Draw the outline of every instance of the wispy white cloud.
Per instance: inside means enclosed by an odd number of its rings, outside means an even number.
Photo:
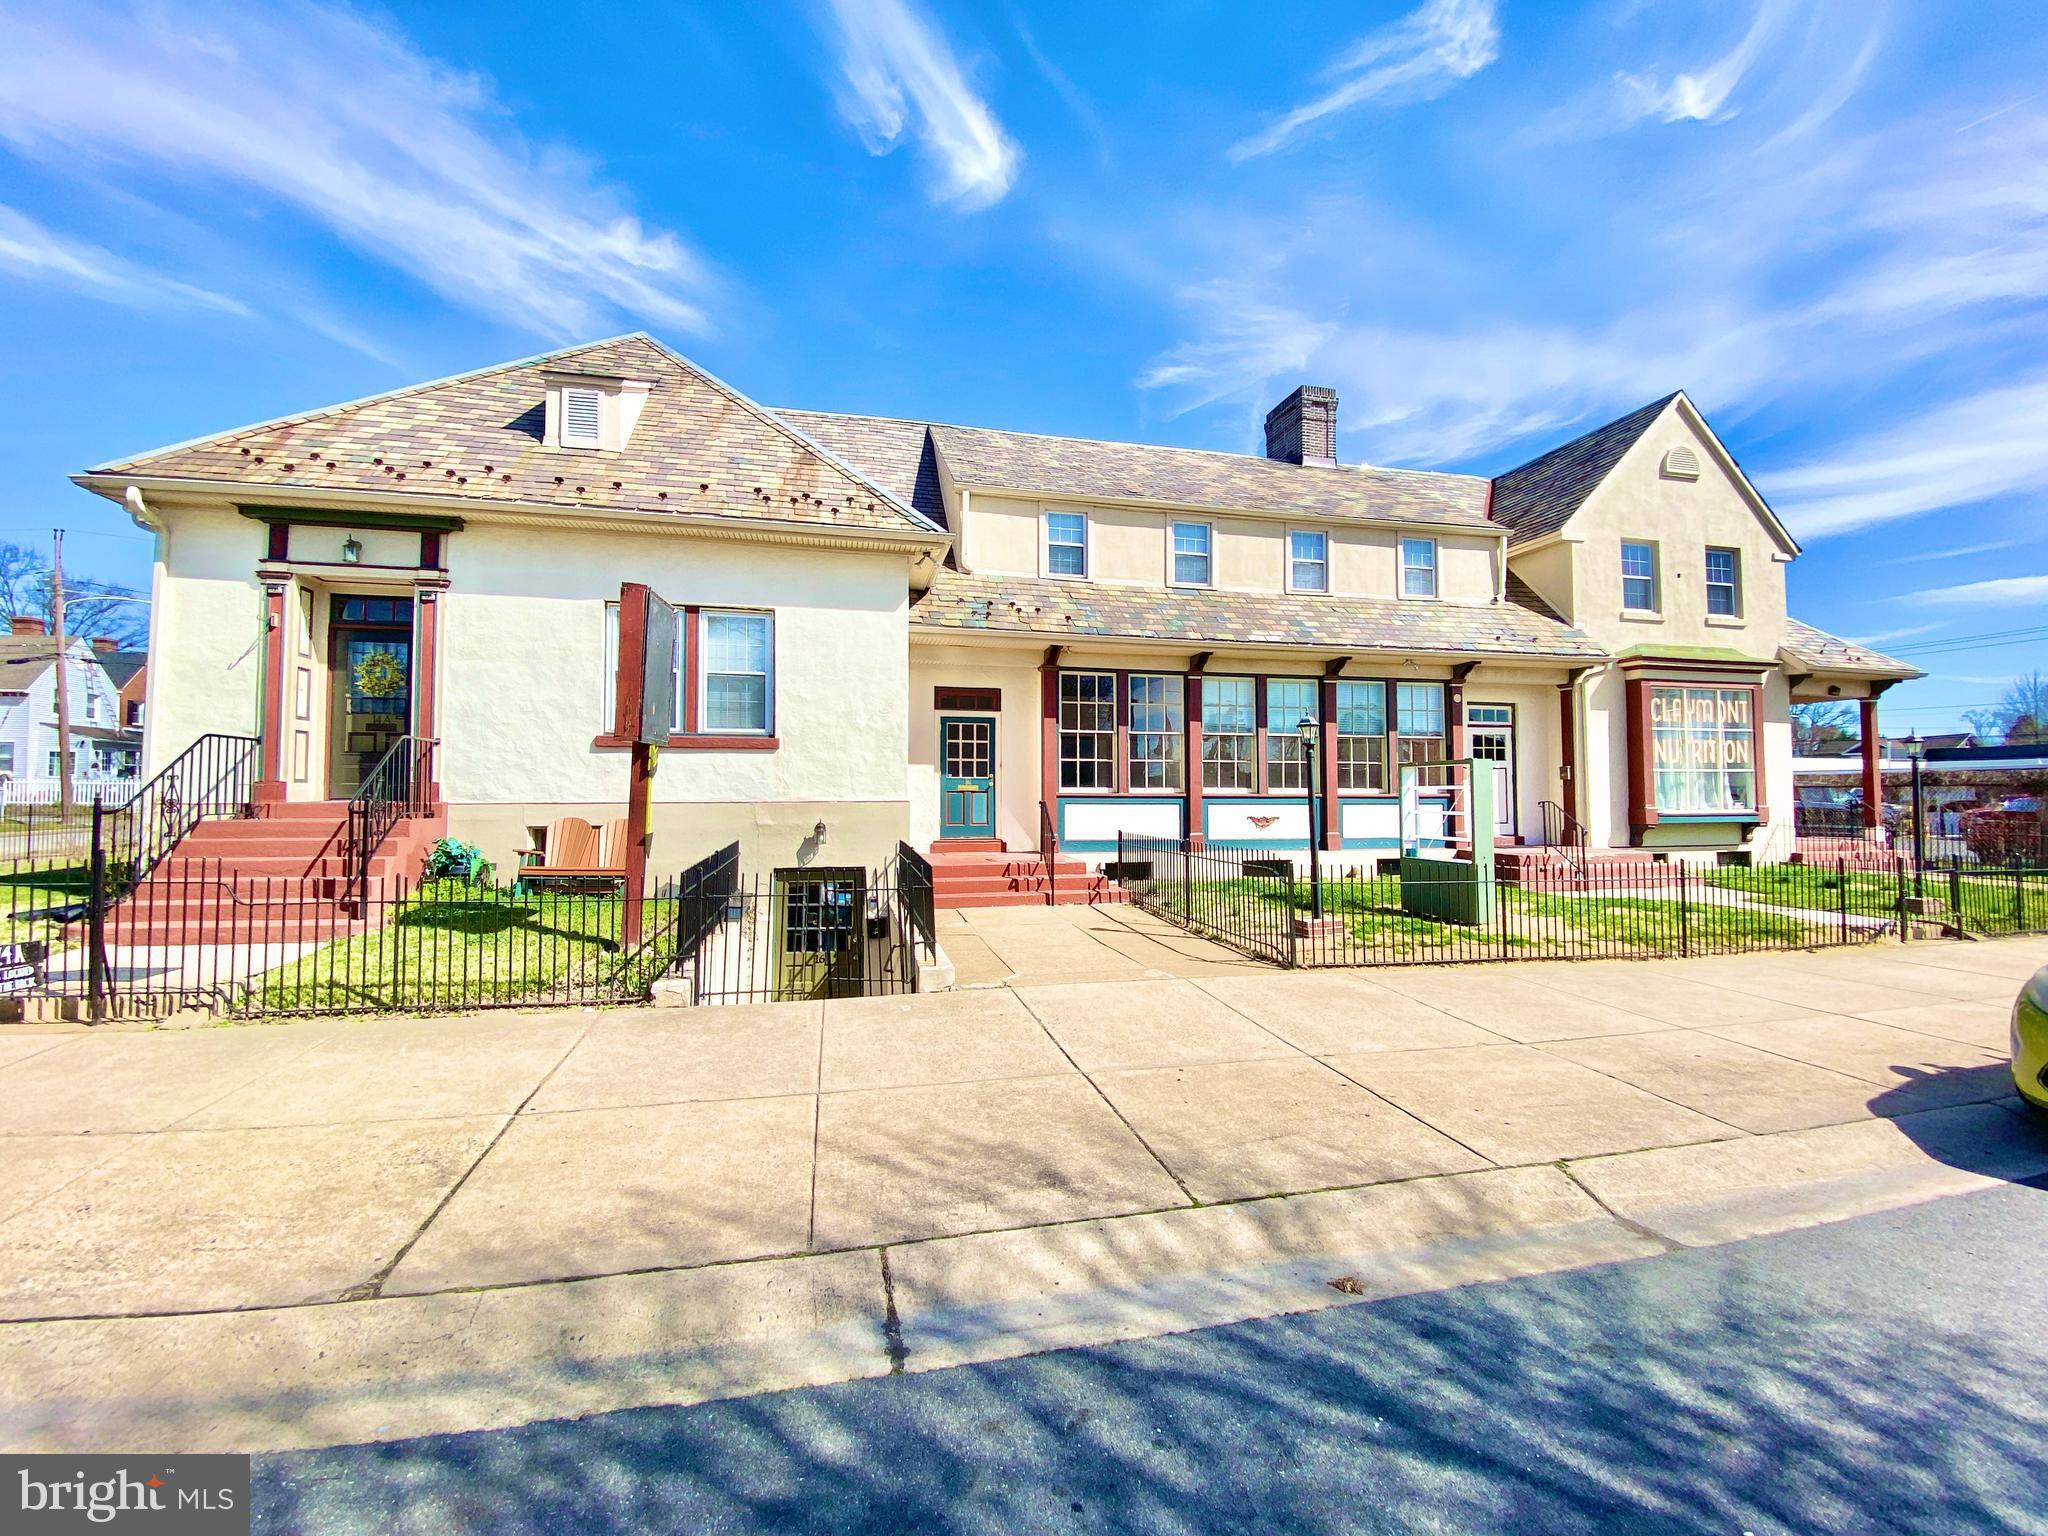
[[[977,210],[999,201],[1016,181],[1022,154],[972,85],[944,35],[907,0],[829,0],[843,82],[839,97],[841,111],[872,154],[885,155],[911,136],[923,147],[937,174],[931,189],[934,200]]]
[[[1849,637],[1855,643],[1873,646],[1931,633],[1944,627],[1942,623],[1929,623],[1890,629]]]
[[[1281,115],[1258,132],[1232,145],[1227,155],[1235,163],[1278,151],[1311,125],[1327,117],[1376,101],[1401,102],[1431,99],[1490,65],[1498,56],[1500,35],[1494,0],[1425,0],[1424,4],[1393,23],[1358,40],[1323,72],[1321,79],[1335,82],[1324,92]]]
[[[1654,118],[1666,123],[1713,121],[1722,116],[1730,96],[1782,32],[1795,8],[1795,0],[1763,0],[1742,37],[1724,54],[1696,70],[1681,71],[1665,81],[1650,73],[1619,73],[1616,78],[1623,114],[1630,119]]]
[[[1906,594],[1904,601],[1924,606],[1945,605],[2008,606],[2048,601],[2048,574],[1988,580],[1923,590]]]
[[[125,305],[150,308],[193,305],[245,316],[251,313],[247,306],[231,297],[164,276],[98,247],[62,236],[19,211],[0,204],[0,269],[40,281],[52,282]]]
[[[673,233],[644,228],[585,160],[567,151],[534,149],[521,137],[486,82],[430,59],[389,26],[350,11],[314,4],[242,6],[190,20],[182,11],[69,5],[0,13],[0,138],[22,156],[69,171],[86,162],[116,178],[130,172],[232,184],[289,207],[366,255],[405,271],[447,298],[549,337],[577,338],[627,315],[688,330],[706,328],[703,300],[717,285],[706,265]]]
[[[2048,440],[2040,426],[2048,416],[2048,373],[1941,405],[1915,419],[1893,422],[1840,444],[1827,455],[1767,476],[1762,486],[1789,526],[1802,539],[1835,534],[1939,510],[1965,508],[2008,494],[2048,490]]]
[[[2006,539],[1935,550],[1915,552],[1893,557],[1884,563],[1892,565],[1924,563],[1997,552],[2022,546],[2027,541],[2016,539]]]

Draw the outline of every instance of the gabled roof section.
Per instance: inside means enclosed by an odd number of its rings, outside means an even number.
[[[1847,674],[1866,678],[1909,680],[1927,675],[1921,670],[1859,643],[1838,637],[1788,616],[1779,655],[1789,666],[1807,673]]]
[[[955,482],[965,486],[1079,500],[1125,500],[1216,510],[1372,522],[1406,522],[1493,531],[1486,509],[1488,483],[1483,477],[1359,466],[1302,466],[1243,454],[1046,436],[981,428],[933,424],[930,434]]]
[[[943,530],[808,436],[645,334],[636,333],[276,420],[102,465],[91,474],[274,486],[282,502],[296,489],[387,495],[428,502],[438,497],[698,518],[728,518],[858,530],[935,533]],[[545,375],[566,371],[649,381],[654,387],[624,450],[596,452],[551,446],[544,436]]]
[[[1559,530],[1680,393],[1674,392],[1570,441],[1498,477],[1494,482],[1492,517],[1510,531],[1511,543],[1524,543]]]
[[[775,408],[774,414],[940,528],[948,524],[934,447],[926,423],[899,419]]]
[[[1179,646],[1230,644],[1331,653],[1451,654],[1573,661],[1601,660],[1606,654],[1596,642],[1550,615],[1511,601],[1480,606],[1373,599],[1121,586],[1095,582],[981,575],[941,569],[929,590],[912,600],[913,630],[983,632],[1058,639],[1105,638],[1152,640]]]

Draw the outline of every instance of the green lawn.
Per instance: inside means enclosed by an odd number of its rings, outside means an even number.
[[[26,915],[86,902],[90,887],[89,869],[84,865],[53,865],[39,861],[35,863],[0,863],[0,917],[4,917],[4,929],[0,929],[0,942],[46,941],[54,951],[84,940],[85,927],[83,920],[64,925],[46,918]]]
[[[493,1003],[622,1001],[642,995],[666,955],[631,961],[619,955],[620,901],[616,894],[516,893],[476,887],[457,881],[430,881],[412,893],[383,926],[330,944],[265,976],[251,1003],[265,1012],[455,1008]],[[648,901],[645,921],[651,933],[665,921],[674,903]]]
[[[1750,868],[1735,867],[1706,871],[1704,878],[1716,884],[1745,892],[1755,900],[1834,913],[1844,905],[1852,916],[1895,917],[1899,894],[1914,895],[1917,890],[1947,907],[1958,906],[1963,927],[1975,933],[2048,932],[2048,873],[2027,871],[2018,876],[1993,872],[1959,873],[1954,878],[1945,870],[1926,870],[1918,886],[1908,873],[1903,886],[1893,873],[1845,872],[1822,865],[1777,864]]]
[[[1402,911],[1398,876],[1326,880],[1324,914],[1344,918],[1343,935],[1304,939],[1289,950],[1291,918],[1310,911],[1311,897],[1308,881],[1287,882],[1255,878],[1195,883],[1192,893],[1196,925],[1233,936],[1276,958],[1293,952],[1306,962],[1345,963],[1471,958],[1704,953],[1722,949],[1802,947],[1834,940],[1840,932],[1832,921],[1754,910],[1695,889],[1682,906],[1676,893],[1619,896],[1535,892],[1501,885],[1494,921],[1472,927],[1412,915]],[[1172,911],[1179,911],[1170,884],[1159,893]],[[1753,898],[1779,905],[1777,894],[1756,892]]]

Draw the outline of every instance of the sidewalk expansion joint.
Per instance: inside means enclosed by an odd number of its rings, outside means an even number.
[[[901,1321],[896,1302],[888,1248],[884,1246],[877,1249],[882,1281],[885,1306],[884,1327],[885,1350],[889,1364],[889,1375],[902,1375],[906,1373],[908,1351],[904,1343]]]
[[[1597,1193],[1580,1179],[1568,1160],[1561,1159],[1552,1165],[1578,1189],[1588,1197],[1611,1220],[1626,1230],[1658,1245],[1666,1252],[1680,1252],[1690,1247],[1616,1210]],[[1713,1145],[1718,1143],[1692,1143],[1688,1145]]]

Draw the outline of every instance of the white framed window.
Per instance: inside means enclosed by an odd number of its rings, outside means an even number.
[[[15,774],[15,744],[11,742],[0,742],[0,774],[10,778]]]
[[[1437,562],[1438,552],[1437,541],[1431,538],[1404,538],[1400,542],[1400,596],[1407,598],[1434,598],[1438,596]]]
[[[1288,587],[1291,592],[1324,593],[1329,591],[1327,534],[1319,530],[1290,530],[1288,537],[1289,545]]]
[[[1203,727],[1203,783],[1206,790],[1251,792],[1255,786],[1255,686],[1252,678],[1202,678],[1201,703]]]
[[[1446,756],[1445,687],[1440,683],[1403,683],[1396,688],[1396,723],[1399,762],[1405,764],[1440,761]],[[1433,785],[1444,783],[1444,769],[1424,769],[1417,782]]]
[[[1111,791],[1116,788],[1115,769],[1116,725],[1116,672],[1064,671],[1059,674],[1058,726],[1059,780],[1061,789]]]
[[[1271,677],[1266,682],[1266,787],[1269,792],[1307,788],[1306,762],[1297,728],[1302,717],[1319,720],[1317,681],[1310,679]]]
[[[1172,584],[1207,587],[1213,584],[1212,527],[1208,523],[1188,522],[1174,522],[1171,527],[1170,576]]]
[[[1622,604],[1624,611],[1638,613],[1655,613],[1659,611],[1657,549],[1652,542],[1624,541],[1621,546]]]
[[[769,735],[773,726],[773,620],[767,612],[706,610],[701,613],[702,632],[700,645],[702,732],[709,734]]]
[[[1129,708],[1128,786],[1131,792],[1151,791],[1180,792],[1184,786],[1184,678],[1177,674],[1132,674],[1128,676]]]
[[[1381,793],[1386,791],[1386,684],[1381,680],[1337,681],[1337,711],[1338,789]]]
[[[1710,547],[1705,552],[1705,577],[1707,612],[1714,616],[1738,617],[1741,611],[1740,568],[1740,553],[1733,548]]]
[[[604,645],[603,687],[601,700],[600,731],[607,735],[614,729],[617,682],[618,647],[618,603],[606,602]],[[671,731],[679,734],[686,729],[684,700],[682,636],[679,632],[671,652],[674,660],[671,678],[672,712]],[[685,614],[678,608],[674,613],[678,627],[685,622]]]
[[[1083,513],[1066,511],[1048,511],[1044,516],[1044,570],[1048,576],[1086,577],[1088,573],[1087,538],[1087,519]]]
[[[601,444],[602,391],[595,388],[566,385],[562,390],[560,434],[563,446],[598,448]]]

